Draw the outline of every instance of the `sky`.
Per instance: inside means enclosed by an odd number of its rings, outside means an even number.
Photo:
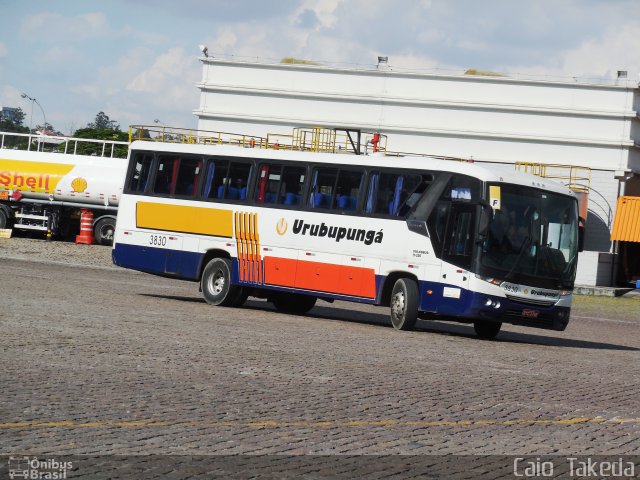
[[[448,73],[476,69],[544,79],[579,79],[583,81],[614,81],[618,70],[627,70],[629,80],[636,84],[640,78],[640,0],[223,0],[0,0],[0,106],[23,108],[26,126],[47,122],[66,135],[89,124],[101,110],[125,130],[132,124],[152,125],[155,120],[167,126],[196,128],[198,118],[191,112],[199,106],[199,91],[195,84],[201,79],[200,45],[207,45],[210,56],[243,60],[278,61],[287,56],[340,66],[375,66],[379,55],[388,56],[391,68]],[[37,104],[20,97],[24,93],[37,100]]]

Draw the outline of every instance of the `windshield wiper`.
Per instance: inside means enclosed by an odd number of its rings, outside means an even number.
[[[532,237],[531,235],[527,235],[524,240],[520,248],[516,259],[512,267],[505,277],[505,280],[511,280],[512,276],[516,269],[519,265],[522,259],[524,253],[529,246],[531,241]]]

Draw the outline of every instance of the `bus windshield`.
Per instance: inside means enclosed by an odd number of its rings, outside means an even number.
[[[491,209],[487,209],[485,213],[489,215],[488,225],[485,231],[478,258],[479,264],[478,273],[482,276],[500,279],[517,284],[556,289],[573,289],[577,263],[578,241],[578,226],[577,201],[573,197],[520,186],[500,184],[488,186]]]

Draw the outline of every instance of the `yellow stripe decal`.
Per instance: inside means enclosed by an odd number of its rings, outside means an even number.
[[[138,228],[145,228],[159,230],[198,234],[231,238],[233,234],[233,211],[214,208],[185,206],[146,202],[138,202],[136,212],[136,224]]]

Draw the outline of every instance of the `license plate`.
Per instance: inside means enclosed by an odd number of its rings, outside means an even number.
[[[532,319],[538,318],[540,312],[538,310],[530,309],[523,309],[522,314],[523,317],[530,318],[534,318]]]
[[[0,200],[8,200],[8,193],[7,191],[4,191],[0,192]]]

